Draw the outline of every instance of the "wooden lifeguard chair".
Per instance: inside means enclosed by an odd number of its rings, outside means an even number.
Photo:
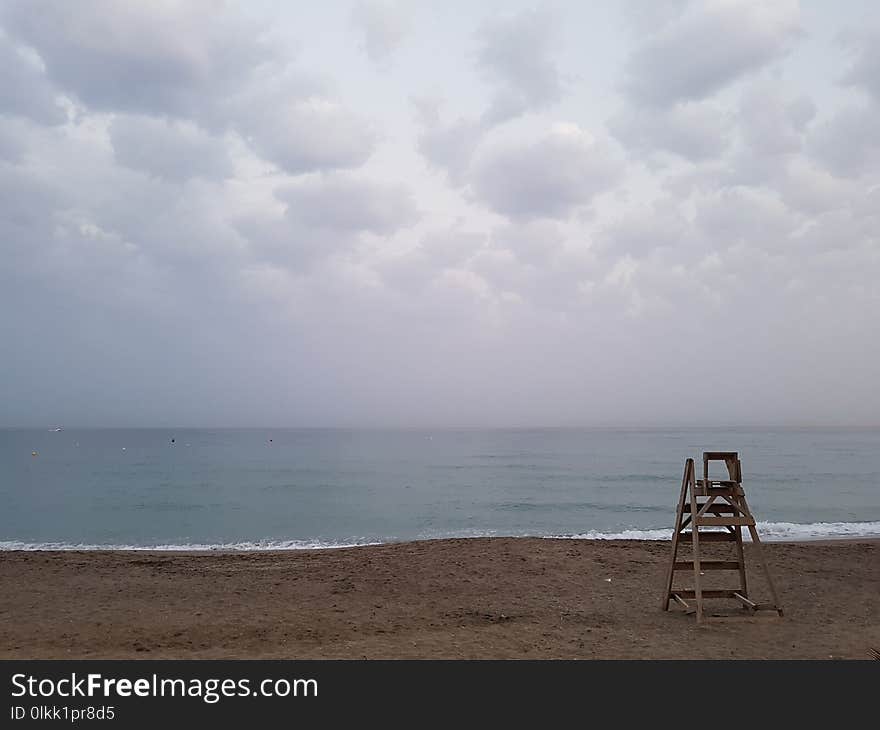
[[[696,479],[693,459],[686,459],[672,542],[672,554],[662,606],[666,612],[672,600],[694,614],[698,623],[704,619],[704,598],[734,598],[751,614],[761,611],[770,610],[781,616],[783,612],[764,556],[754,517],[749,509],[742,485],[741,465],[737,452],[703,452],[703,479]],[[743,527],[747,527],[768,585],[773,603],[756,603],[750,599],[747,585],[742,532]],[[739,576],[739,589],[703,589],[703,576],[706,571],[736,571]],[[735,544],[735,560],[702,559],[700,544],[726,542]],[[693,589],[678,589],[673,587],[675,574],[680,571],[693,571]],[[727,479],[710,479],[709,464],[723,460],[729,474]],[[680,542],[691,542],[693,561],[677,561],[678,550]],[[687,602],[694,599],[694,608]]]

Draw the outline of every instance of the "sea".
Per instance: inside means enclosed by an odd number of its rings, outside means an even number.
[[[749,428],[425,429],[402,430],[310,429],[50,429],[0,429],[0,550],[78,549],[242,550],[308,549],[456,537],[521,536],[614,539],[670,539],[685,459],[692,456],[700,469],[703,450],[740,452],[744,485],[763,540],[798,540],[880,535],[880,429],[810,428],[763,429]]]

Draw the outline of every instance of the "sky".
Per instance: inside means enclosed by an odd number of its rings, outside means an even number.
[[[1,0],[0,5],[0,426],[549,427],[619,425],[863,425],[880,423],[880,11],[871,0],[584,2],[329,0],[324,3],[82,0]]]

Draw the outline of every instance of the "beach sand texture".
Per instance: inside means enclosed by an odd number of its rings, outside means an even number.
[[[481,538],[428,541],[319,551],[204,554],[125,552],[11,552],[0,554],[0,658],[575,658],[706,659],[787,658],[869,658],[870,647],[880,648],[880,540],[764,544],[786,616],[727,618],[700,626],[679,610],[662,613],[660,605],[670,548],[669,542],[562,540],[530,538]],[[759,601],[767,595],[756,561],[746,545],[751,595]],[[728,601],[708,605],[729,608]]]

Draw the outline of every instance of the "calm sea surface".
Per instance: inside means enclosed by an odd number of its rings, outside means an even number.
[[[0,548],[79,547],[313,547],[455,536],[512,535],[657,538],[669,536],[685,457],[700,459],[702,450],[739,450],[747,493],[764,535],[771,539],[880,534],[880,430],[624,429],[543,430],[156,430],[42,430],[0,430]]]

